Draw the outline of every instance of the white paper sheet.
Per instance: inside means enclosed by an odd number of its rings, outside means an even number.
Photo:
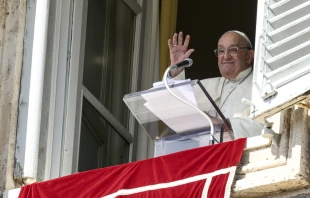
[[[168,92],[169,91],[165,89],[163,90],[140,95],[147,101],[144,105],[169,127],[176,132],[179,133],[201,129],[206,128],[206,129],[210,127],[208,120],[199,113],[196,109],[181,101],[176,98]],[[192,85],[186,85],[172,88],[172,90],[175,94],[186,101],[196,106],[197,106],[195,96],[193,90]]]

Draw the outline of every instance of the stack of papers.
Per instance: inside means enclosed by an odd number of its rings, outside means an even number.
[[[187,132],[192,131],[204,129],[209,129],[210,125],[207,119],[199,113],[196,109],[173,96],[167,89],[161,89],[157,91],[144,94],[141,95],[147,102],[143,105],[147,108],[153,113],[168,126],[177,133]],[[197,107],[197,104],[194,92],[191,84],[186,84],[188,85],[178,86],[171,88],[174,94],[181,98],[187,102]],[[175,80],[169,79],[168,85],[175,84],[190,81],[189,79],[180,81],[181,80]],[[155,89],[156,88],[165,86],[164,82],[157,82],[153,84]]]

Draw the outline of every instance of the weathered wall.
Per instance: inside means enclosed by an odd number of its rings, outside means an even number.
[[[269,147],[262,148],[244,152],[241,162],[242,166],[238,169],[237,174],[233,197],[262,197],[267,198],[290,197],[299,197],[306,196],[310,197],[309,191],[310,181],[310,151],[310,118],[308,109],[300,108],[295,107],[284,111],[282,113],[280,124],[281,137],[278,144],[273,144]]]
[[[14,159],[16,132],[18,109],[18,100],[20,89],[21,70],[22,66],[23,41],[25,22],[26,4],[27,0],[1,0],[0,3],[0,198],[2,196],[4,189],[10,189],[15,187],[13,177]]]
[[[305,188],[293,191],[285,192],[284,192],[277,194],[264,197],[266,198],[310,198],[310,187],[306,187],[308,188]]]

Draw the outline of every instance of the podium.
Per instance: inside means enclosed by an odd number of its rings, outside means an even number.
[[[189,149],[210,145],[211,127],[209,122],[201,113],[191,106],[174,97],[166,88],[165,86],[161,86],[138,92],[124,95],[123,100],[139,123],[155,143],[155,157]],[[198,80],[187,81],[183,81],[169,85],[172,92],[187,102],[199,108],[199,101],[196,101],[194,93],[194,89],[200,89],[197,84]],[[216,143],[220,142],[221,136],[221,126],[214,125],[214,138]]]

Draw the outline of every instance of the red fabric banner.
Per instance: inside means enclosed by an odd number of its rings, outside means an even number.
[[[82,172],[43,182],[39,182],[22,187],[19,198],[56,198],[60,197],[69,198],[87,197],[96,198],[102,197],[109,198],[115,197],[138,198],[147,198],[169,197],[173,198],[180,197],[190,198],[209,197],[214,198],[229,197],[231,186],[235,173],[236,166],[240,161],[246,141],[246,138],[204,147],[188,150],[154,158],[130,163]]]

